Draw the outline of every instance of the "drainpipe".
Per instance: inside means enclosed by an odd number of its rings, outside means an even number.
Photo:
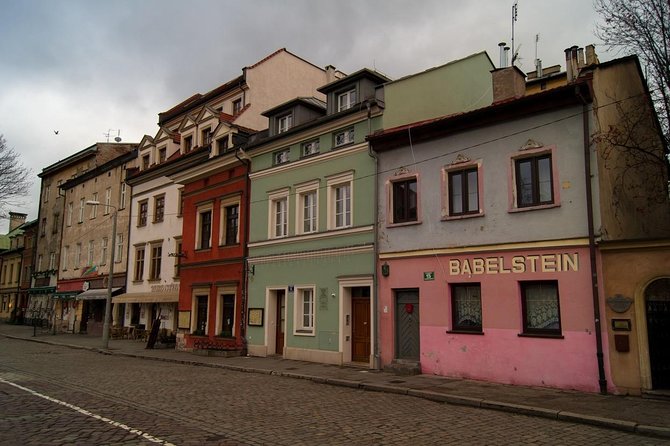
[[[589,253],[591,276],[592,292],[594,315],[597,359],[599,378],[599,387],[601,395],[607,394],[607,384],[604,367],[602,336],[601,331],[601,318],[599,300],[599,290],[597,273],[596,250],[594,227],[592,186],[591,179],[591,166],[589,132],[589,112],[587,102],[581,93],[579,87],[576,87],[576,93],[582,101],[584,162],[585,164],[585,179],[587,210],[587,218],[589,245]]]
[[[374,228],[373,257],[373,280],[374,294],[372,314],[374,319],[373,350],[373,370],[381,370],[381,365],[379,349],[380,326],[379,305],[379,290],[377,270],[378,252],[378,206],[379,202],[378,195],[378,159],[372,148],[371,144],[368,140],[368,154],[374,161],[374,203],[373,207],[375,215]],[[368,130],[367,135],[371,136],[371,111],[372,101],[366,101]]]
[[[246,167],[245,179],[246,183],[245,198],[245,211],[244,215],[245,219],[244,230],[243,257],[243,273],[244,279],[242,292],[241,325],[240,330],[242,343],[243,355],[247,355],[246,321],[245,319],[248,300],[248,278],[249,274],[248,263],[248,248],[249,230],[250,224],[249,220],[250,210],[249,208],[250,204],[250,172],[251,164],[250,160],[240,158],[238,154],[239,148],[234,153],[235,157]]]

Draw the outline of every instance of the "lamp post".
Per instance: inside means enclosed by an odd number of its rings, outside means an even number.
[[[113,213],[112,215],[113,219],[111,243],[110,264],[109,271],[107,295],[105,304],[105,308],[102,339],[102,348],[108,349],[109,343],[109,337],[111,314],[112,290],[115,256],[115,247],[117,224],[117,217],[118,209],[111,205],[106,204],[103,206],[113,208]],[[99,201],[86,201],[87,206],[88,205],[96,206],[101,204]]]

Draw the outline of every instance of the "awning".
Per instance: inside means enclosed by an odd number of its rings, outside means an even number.
[[[57,287],[53,286],[45,286],[43,287],[36,287],[28,289],[28,293],[31,294],[50,294],[55,292]]]
[[[92,300],[105,299],[108,295],[108,291],[105,287],[104,289],[90,289],[81,293],[77,295],[77,300]],[[112,289],[112,295],[122,289],[121,287],[117,287]]]
[[[113,303],[176,303],[179,301],[179,297],[178,293],[125,293],[127,294],[122,294],[113,298]]]
[[[57,299],[72,299],[77,297],[77,295],[81,292],[77,291],[60,291],[55,293],[53,297]]]

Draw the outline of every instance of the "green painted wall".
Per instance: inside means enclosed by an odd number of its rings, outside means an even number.
[[[490,71],[495,68],[487,54],[483,52],[394,81],[385,85],[384,90],[386,107],[383,118],[383,127],[386,129],[419,121],[485,107],[492,103],[492,84]]]

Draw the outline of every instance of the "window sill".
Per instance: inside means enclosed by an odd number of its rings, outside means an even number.
[[[332,150],[336,150],[350,146],[354,145],[355,142],[353,140],[352,142],[348,142],[340,145],[334,145],[332,148]]]
[[[196,254],[197,253],[202,252],[206,252],[211,251],[211,247],[206,247],[208,248],[199,248],[195,249]]]
[[[158,278],[148,279],[147,282],[152,283],[160,283],[161,279],[159,276]]]
[[[454,329],[452,330],[446,330],[447,335],[448,334],[458,334],[477,335],[484,335],[484,331],[476,331],[464,330]]]
[[[534,206],[520,207],[512,208],[508,210],[509,213],[513,213],[530,211],[546,209],[560,207],[560,203],[553,203],[549,204],[539,205]]]
[[[135,284],[140,284],[144,282],[144,280],[142,279],[138,280],[133,280],[132,283]]]
[[[315,336],[315,332],[310,330],[311,331],[305,330],[295,330],[293,334],[296,336]]]
[[[226,340],[235,341],[237,338],[234,336],[228,336],[220,335],[216,335],[215,338],[217,339]]]
[[[233,244],[219,244],[218,246],[219,248],[223,248],[236,247],[240,245],[240,244],[241,243],[237,242]]]
[[[152,222],[153,224],[160,223],[164,221],[165,220],[161,219],[159,220],[153,220]]]
[[[444,221],[450,221],[467,219],[472,218],[482,217],[485,215],[483,211],[479,210],[481,211],[479,211],[475,213],[471,213],[455,215],[447,215],[442,217],[441,220]]]
[[[561,334],[551,334],[529,333],[520,333],[519,332],[518,337],[538,338],[555,339],[564,339],[564,336]]]
[[[399,227],[417,225],[422,223],[422,221],[420,220],[414,220],[416,221],[411,221],[395,223],[390,223],[385,226],[388,228]]]

